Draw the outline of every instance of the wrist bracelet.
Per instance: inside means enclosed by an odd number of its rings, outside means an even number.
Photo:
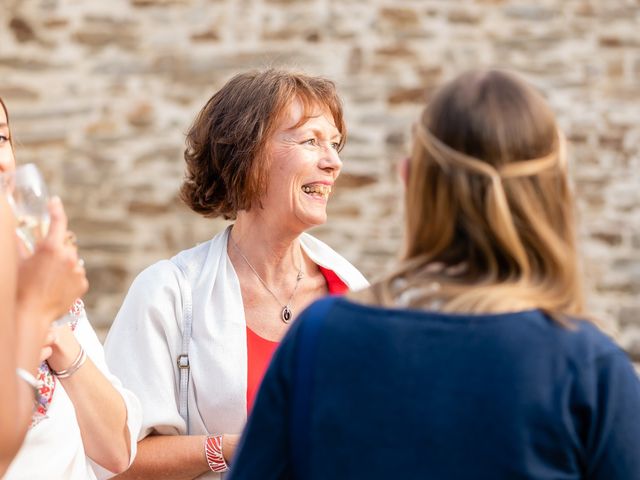
[[[222,452],[222,435],[209,435],[205,441],[205,456],[210,469],[214,472],[225,472],[228,470],[228,466],[225,461]]]
[[[34,401],[37,403],[40,397],[38,383],[35,377],[29,372],[22,368],[18,367],[16,370],[16,374],[19,378],[23,380],[32,387],[34,395]]]
[[[60,371],[56,371],[52,369],[52,373],[60,379],[64,379],[69,377],[75,373],[85,362],[87,358],[86,352],[80,345],[80,352],[76,358],[68,368]]]

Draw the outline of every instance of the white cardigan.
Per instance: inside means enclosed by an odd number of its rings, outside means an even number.
[[[189,430],[191,434],[240,433],[246,421],[247,362],[246,325],[239,280],[227,254],[230,227],[209,241],[178,254],[172,261],[163,260],[145,269],[134,281],[106,339],[105,348],[108,365],[126,387],[137,394],[144,409],[140,440],[153,432],[168,435],[184,435],[188,431],[185,422],[180,415],[178,394],[179,372],[176,361],[181,352],[183,309],[179,282],[185,279],[176,262],[186,266],[192,293],[193,324],[189,355],[191,374],[189,386]],[[300,243],[305,253],[317,264],[332,270],[352,291],[365,287],[369,284],[359,271],[327,245],[308,234],[301,234]],[[211,473],[202,478],[220,478],[217,474]]]

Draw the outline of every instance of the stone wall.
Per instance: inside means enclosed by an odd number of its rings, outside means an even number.
[[[481,66],[507,67],[519,71],[548,96],[570,141],[572,168],[578,193],[581,239],[590,304],[594,312],[619,328],[619,340],[636,358],[640,359],[640,26],[639,0],[479,0],[475,1],[363,0],[4,0],[0,16],[0,93],[10,107],[20,162],[36,161],[43,169],[54,191],[61,193],[78,236],[92,287],[86,299],[92,322],[105,333],[133,277],[146,265],[211,236],[225,223],[204,220],[189,212],[176,198],[181,179],[184,132],[205,100],[233,74],[252,67],[288,65],[335,79],[344,98],[350,137],[343,155],[344,171],[330,205],[330,223],[315,232],[346,255],[369,276],[382,272],[396,254],[401,240],[400,190],[393,163],[406,154],[409,127],[424,101],[437,85],[463,70]]]

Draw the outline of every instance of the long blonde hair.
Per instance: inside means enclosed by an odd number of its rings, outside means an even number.
[[[500,71],[476,71],[463,74],[443,87],[424,110],[419,122],[415,125],[413,150],[409,162],[406,195],[406,245],[398,268],[371,288],[368,295],[377,304],[423,308],[436,307],[442,311],[475,313],[510,311],[539,308],[560,321],[567,315],[582,314],[583,304],[574,235],[573,205],[565,162],[564,141],[549,107],[537,92],[513,75]]]

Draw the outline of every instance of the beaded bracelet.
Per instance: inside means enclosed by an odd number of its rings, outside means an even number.
[[[210,469],[214,472],[226,472],[228,468],[222,453],[222,435],[209,435],[205,441],[205,456]]]
[[[75,373],[85,362],[87,358],[86,352],[84,350],[81,345],[79,354],[76,358],[68,368],[60,371],[51,370],[53,374],[60,379],[64,379],[69,377]]]

